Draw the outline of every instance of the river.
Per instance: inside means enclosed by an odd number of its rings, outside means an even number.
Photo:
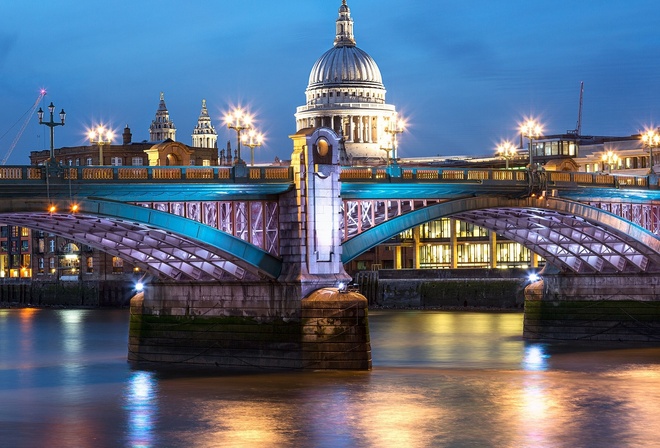
[[[502,313],[419,311],[370,311],[373,370],[368,372],[223,373],[208,374],[176,371],[133,370],[126,362],[128,310],[73,310],[1,309],[0,314],[0,447],[477,447],[660,447],[660,428],[657,423],[660,406],[660,346],[620,344],[554,343],[529,343],[522,340],[522,313]]]

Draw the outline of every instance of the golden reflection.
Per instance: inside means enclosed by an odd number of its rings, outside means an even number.
[[[359,406],[356,410],[360,418],[356,421],[358,432],[364,435],[364,439],[369,441],[371,446],[406,447],[423,447],[432,445],[433,437],[443,432],[442,427],[447,425],[448,411],[436,402],[427,404],[428,398],[422,395],[399,390],[390,390],[388,391],[370,391],[365,400],[359,400]],[[358,405],[356,399],[354,406]]]
[[[208,440],[201,440],[197,446],[229,446],[240,447],[263,446],[285,446],[289,439],[284,435],[293,433],[293,428],[286,427],[296,420],[289,415],[279,415],[283,412],[291,409],[280,407],[273,403],[262,403],[250,402],[248,403],[234,403],[226,413],[218,413],[215,409],[213,413],[216,423],[221,429],[212,434]]]

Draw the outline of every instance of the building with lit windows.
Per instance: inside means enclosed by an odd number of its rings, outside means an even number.
[[[30,278],[32,274],[31,254],[32,254],[31,234],[30,229],[25,227],[13,226],[0,226],[0,278]]]
[[[43,284],[84,285],[88,295],[97,295],[99,304],[123,304],[131,292],[133,282],[143,274],[138,268],[115,256],[96,250],[91,247],[50,233],[13,226],[0,227],[0,278],[13,279],[18,278],[31,279]],[[174,140],[176,128],[170,119],[162,92],[158,108],[150,129],[150,141],[133,142],[130,128],[126,126],[123,131],[121,144],[105,143],[101,149],[96,143],[85,146],[55,148],[55,159],[58,164],[69,166],[164,166],[207,166],[218,165],[217,134],[211,120],[204,100],[192,137],[193,147]],[[34,166],[43,164],[50,158],[50,150],[30,152],[30,161]]]

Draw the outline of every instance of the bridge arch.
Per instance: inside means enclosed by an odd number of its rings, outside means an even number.
[[[463,198],[445,202],[418,209],[379,224],[342,243],[342,262],[347,263],[362,253],[406,230],[429,221],[445,217],[451,217],[478,225],[519,243],[542,256],[551,264],[576,273],[660,272],[660,239],[646,229],[608,212],[581,203],[559,198],[532,197],[517,199],[489,196]]]
[[[0,201],[0,222],[6,225],[15,225],[48,232],[83,243],[95,248],[125,259],[153,275],[181,280],[218,280],[222,279],[277,278],[281,270],[281,260],[253,245],[220,230],[183,217],[140,206],[104,200],[88,199],[78,201],[79,211],[75,213],[59,212],[50,213],[44,209],[44,200],[15,200]],[[55,201],[57,210],[68,210],[70,203]]]

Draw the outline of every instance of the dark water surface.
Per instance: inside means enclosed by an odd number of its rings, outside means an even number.
[[[521,340],[522,314],[409,311],[371,311],[370,320],[374,369],[370,372],[329,372],[230,374],[211,376],[186,372],[155,372],[132,369],[126,362],[128,310],[64,310],[0,309],[0,447],[10,447],[504,447],[660,447],[660,347],[613,344],[533,344]]]

